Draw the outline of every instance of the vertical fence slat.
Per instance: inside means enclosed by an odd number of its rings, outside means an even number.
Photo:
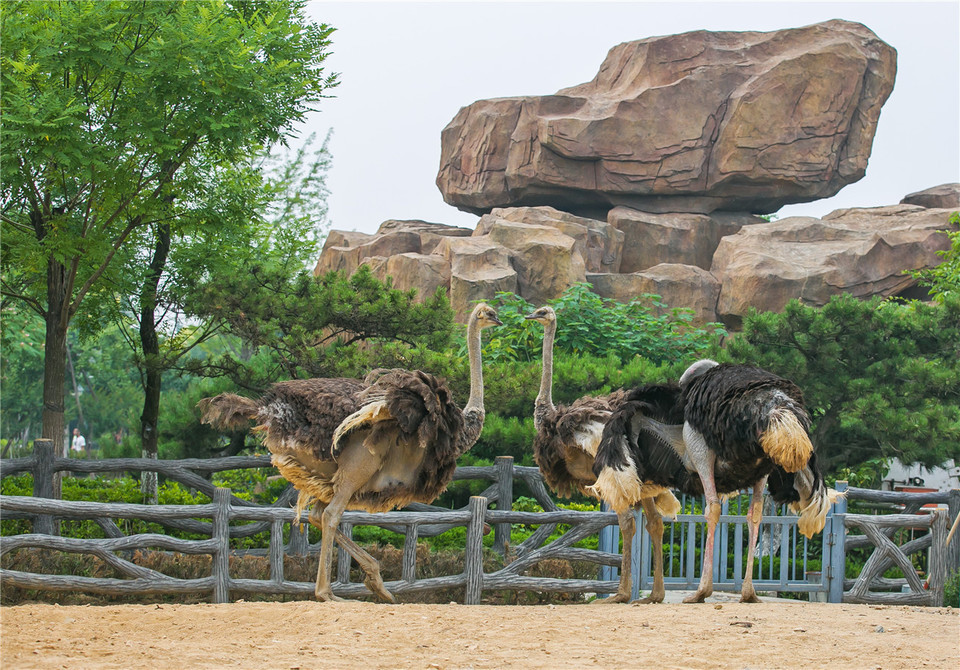
[[[269,546],[270,580],[276,584],[281,584],[284,580],[284,564],[283,521],[279,519],[274,519],[271,523],[270,542]]]
[[[344,548],[338,546],[337,559],[337,574],[336,581],[342,584],[350,583],[350,570],[352,562],[352,557]],[[353,525],[348,523],[340,523],[340,531],[347,537],[352,539],[353,529]]]
[[[419,524],[415,523],[407,526],[405,535],[402,560],[402,573],[401,578],[405,581],[412,583],[416,578],[416,554],[419,531]]]
[[[508,511],[512,510],[514,469],[514,460],[512,456],[498,456],[495,460],[497,479],[497,509]],[[494,538],[493,549],[503,556],[510,541],[511,524],[499,523],[494,525]]]
[[[956,532],[946,550],[946,559],[947,573],[945,577],[948,577],[960,569],[960,538]],[[955,520],[960,514],[960,489],[953,489],[949,495],[948,509],[949,513],[948,526],[952,526]],[[956,604],[951,602],[951,606]]]
[[[230,549],[229,542],[230,502],[231,492],[229,488],[218,488],[214,491],[213,501],[217,508],[212,521],[212,537],[218,542],[218,548],[213,556],[212,567],[212,575],[214,579],[213,603],[229,603],[229,565]]]
[[[619,526],[609,525],[602,527],[598,535],[598,550],[603,552],[612,553],[619,553],[619,539],[620,535]],[[614,566],[601,565],[599,569],[599,574],[598,579],[605,581],[612,581],[616,579],[618,575],[617,570]],[[600,512],[607,512],[611,510],[605,502],[601,501],[600,508]],[[598,594],[598,597],[607,597],[607,594]]]
[[[482,544],[484,519],[487,506],[487,498],[480,496],[472,496],[469,502],[470,520],[467,527],[465,551],[464,571],[466,579],[465,599],[464,604],[469,605],[480,604],[483,585],[483,548]]]
[[[831,603],[841,603],[843,598],[845,571],[845,545],[846,531],[844,518],[847,510],[847,502],[845,497],[840,497],[833,506],[829,519],[830,536],[829,540],[830,544],[829,564],[824,565],[823,576],[828,581],[828,591],[827,600]],[[839,494],[847,490],[848,482],[839,479],[834,485]]]
[[[632,578],[631,587],[632,591],[631,598],[635,600],[639,598],[640,589],[652,588],[652,582],[651,578],[652,572],[651,560],[652,546],[651,539],[645,528],[645,519],[641,510],[634,511],[636,531],[633,538],[630,567]]]
[[[53,441],[48,439],[35,439],[33,457],[35,461],[33,472],[33,497],[54,499],[54,461],[56,457]],[[33,532],[50,535],[59,535],[59,529],[55,532],[54,516],[44,515],[37,515],[33,522]]]
[[[287,549],[287,553],[294,556],[304,556],[308,553],[309,545],[309,531],[310,527],[309,523],[300,523],[300,519],[295,519],[291,524],[289,543]]]

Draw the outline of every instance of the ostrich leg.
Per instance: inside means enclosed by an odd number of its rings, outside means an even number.
[[[643,508],[645,520],[645,527],[651,538],[651,548],[653,559],[654,585],[650,595],[635,602],[643,604],[651,604],[663,602],[665,595],[663,568],[663,549],[662,544],[664,527],[661,515],[652,498],[644,498],[641,502]]]
[[[629,602],[632,595],[632,553],[633,539],[636,533],[636,524],[632,507],[628,509],[618,513],[618,522],[622,539],[622,551],[620,577],[617,593],[607,598],[594,600],[595,604],[613,604]]]
[[[395,599],[384,585],[377,560],[364,550],[340,530],[338,526],[335,536],[336,542],[347,551],[358,564],[366,576],[364,583],[377,597],[387,602],[395,603]],[[309,517],[309,522],[323,532],[322,514],[326,506],[318,503],[314,507]],[[332,600],[341,600],[337,597],[333,596]]]
[[[689,425],[685,423],[683,433],[689,455],[700,477],[707,503],[705,514],[707,522],[707,535],[703,556],[701,577],[697,592],[683,599],[683,603],[701,603],[713,593],[712,563],[713,559],[715,530],[721,513],[721,508],[714,478],[715,454],[707,447],[704,437]]]
[[[753,564],[760,523],[762,519],[763,493],[767,478],[765,477],[754,484],[752,493],[751,502],[748,512],[749,543],[746,567],[742,589],[741,602],[756,603],[761,602],[756,595],[752,582]]]
[[[339,459],[335,493],[321,514],[321,548],[315,592],[316,599],[327,601],[337,601],[342,599],[334,595],[331,586],[331,578],[334,539],[346,539],[342,546],[363,565],[363,559],[352,552],[351,548],[360,548],[340,533],[337,538],[340,520],[344,511],[356,492],[362,488],[381,467],[381,460],[370,453],[361,442],[355,442],[345,448]],[[368,556],[374,564],[375,560]]]

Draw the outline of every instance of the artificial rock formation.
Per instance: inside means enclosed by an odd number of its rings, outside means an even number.
[[[897,52],[861,24],[834,20],[802,28],[768,32],[694,32],[625,43],[612,48],[593,81],[551,95],[481,100],[463,108],[441,133],[441,160],[437,184],[448,204],[483,215],[493,208],[546,205],[604,220],[609,209],[621,204],[641,211],[710,213],[716,210],[769,213],[784,205],[829,197],[864,175],[880,110],[893,88]]]
[[[654,294],[660,296],[667,308],[682,307],[693,310],[693,321],[699,325],[717,321],[717,304],[721,287],[719,281],[708,270],[692,265],[677,263],[660,263],[641,272],[615,274],[611,273],[587,274],[586,278],[595,293],[605,298],[622,302],[628,302],[644,294]]]
[[[736,233],[742,226],[766,222],[762,218],[746,214],[716,212],[711,215],[693,214],[654,214],[618,206],[608,213],[608,221],[624,234],[631,243],[624,248],[619,272],[626,273],[640,272],[661,263],[671,263],[692,265],[709,270],[715,250],[723,237]]]
[[[960,210],[960,183],[949,183],[937,186],[913,193],[907,195],[901,200],[901,204],[909,204],[929,208],[938,208],[945,209]]]
[[[823,305],[834,295],[845,293],[864,298],[875,295],[894,296],[913,286],[916,282],[903,270],[933,267],[942,261],[936,252],[949,248],[949,240],[942,231],[949,228],[950,210],[900,204],[886,207],[837,210],[820,219],[809,217],[792,217],[759,226],[744,227],[737,233],[721,240],[714,256],[711,271],[722,286],[717,306],[718,317],[735,327],[751,307],[764,311],[780,311],[789,300],[795,298],[815,306]]]

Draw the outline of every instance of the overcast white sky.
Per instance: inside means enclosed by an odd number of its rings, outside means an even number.
[[[304,133],[316,131],[321,138],[332,127],[333,166],[329,178],[332,228],[373,232],[386,219],[418,219],[473,228],[478,217],[445,204],[434,182],[439,166],[440,132],[461,107],[484,98],[546,94],[593,79],[609,48],[622,42],[695,30],[767,31],[802,26],[834,18],[861,22],[898,51],[898,70],[894,91],[883,107],[866,176],[829,199],[782,208],[777,216],[806,215],[819,217],[838,208],[895,204],[908,193],[944,183],[960,181],[960,1],[945,2],[416,2],[310,2],[310,18],[336,27],[328,68],[341,74],[341,83],[304,127]]]

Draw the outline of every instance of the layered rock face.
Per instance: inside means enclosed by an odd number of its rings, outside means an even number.
[[[792,217],[770,223],[747,214],[657,215],[624,208],[613,209],[607,222],[573,216],[550,207],[496,209],[480,219],[475,231],[421,222],[387,222],[375,236],[332,231],[314,273],[338,269],[351,272],[364,263],[381,279],[391,276],[397,289],[417,289],[421,296],[431,295],[439,288],[446,288],[457,317],[464,320],[475,300],[490,299],[499,291],[516,293],[536,305],[554,299],[573,283],[587,281],[600,296],[624,302],[645,294],[658,294],[668,306],[693,309],[695,323],[721,321],[735,329],[750,308],[778,312],[793,297],[819,307],[836,294],[849,293],[858,297],[903,295],[915,283],[903,270],[933,267],[942,261],[937,252],[949,248],[950,209],[900,204],[885,207],[837,210],[823,218]],[[935,187],[930,194],[941,194],[945,187]]]
[[[441,133],[441,162],[437,183],[447,203],[483,215],[493,208],[546,205],[604,220],[607,211],[619,205],[642,211],[708,213],[719,210],[769,214],[784,205],[828,197],[864,176],[881,107],[893,89],[897,52],[861,24],[836,20],[801,28],[769,32],[696,32],[624,43],[611,50],[593,81],[551,95],[481,100],[463,108]]]

